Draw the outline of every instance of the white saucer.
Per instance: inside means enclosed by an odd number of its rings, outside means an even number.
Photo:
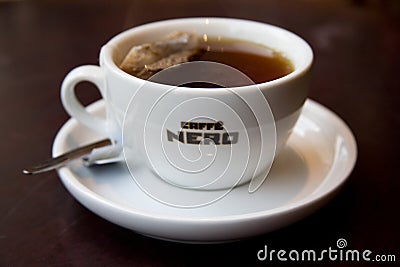
[[[147,195],[136,185],[124,163],[113,164],[90,168],[85,167],[78,161],[66,167],[59,169],[58,173],[64,185],[76,199],[90,210],[109,221],[142,234],[157,238],[185,242],[207,243],[212,242],[222,242],[241,239],[269,232],[300,220],[326,203],[343,184],[354,166],[357,154],[354,136],[344,122],[328,109],[311,100],[307,100],[299,120],[288,142],[288,146],[283,150],[275,161],[269,175],[258,191],[250,194],[246,185],[237,188],[221,199],[209,205],[197,208],[177,208],[160,203]],[[94,141],[101,138],[71,119],[60,129],[53,146],[53,156],[58,155],[77,146]],[[87,108],[92,112],[98,114],[104,113],[104,103],[99,101]]]

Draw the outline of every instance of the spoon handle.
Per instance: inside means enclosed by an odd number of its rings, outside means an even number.
[[[61,155],[54,158],[48,160],[38,165],[24,169],[22,172],[25,174],[36,174],[56,169],[61,167],[65,165],[72,160],[77,159],[89,153],[94,149],[107,146],[112,144],[111,140],[107,139],[103,139],[103,140],[80,147],[79,147]]]

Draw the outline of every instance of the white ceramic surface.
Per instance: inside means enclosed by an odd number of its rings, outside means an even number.
[[[142,234],[157,238],[185,242],[223,242],[241,239],[269,232],[300,220],[326,203],[338,190],[346,180],[355,164],[357,153],[355,140],[350,130],[343,121],[330,111],[312,100],[307,100],[301,115],[287,144],[276,159],[269,175],[259,190],[250,194],[246,185],[238,187],[216,202],[197,208],[178,208],[166,205],[150,197],[137,186],[123,163],[86,168],[78,161],[58,170],[61,180],[70,193],[81,203],[95,213],[109,221]],[[53,151],[54,156],[82,144],[94,141],[100,137],[78,124],[75,119],[71,119],[60,130],[54,142]],[[104,103],[100,101],[88,108],[92,112],[98,114],[104,113]],[[196,198],[207,197],[213,191],[198,191]],[[166,184],[160,190],[175,190]]]
[[[185,187],[207,190],[226,188],[265,176],[270,168],[275,155],[282,148],[295,124],[308,92],[310,71],[313,60],[313,54],[309,45],[300,37],[284,29],[268,24],[246,20],[223,18],[183,18],[156,22],[132,28],[117,35],[102,47],[99,58],[100,66],[85,65],[75,68],[64,79],[61,90],[61,98],[66,111],[84,125],[113,140],[118,144],[124,143],[124,150],[129,168],[135,170],[144,167],[158,173],[161,178],[172,183]],[[215,88],[211,90],[170,86],[160,83],[145,81],[123,72],[118,66],[129,49],[134,45],[158,40],[167,34],[177,30],[193,32],[199,36],[210,36],[225,38],[234,38],[266,46],[280,52],[293,63],[294,71],[283,77],[253,86],[248,82],[226,84],[241,76],[236,73],[232,74],[226,68],[219,68],[209,62],[190,62],[171,69],[176,70],[185,69],[184,74],[171,76],[182,79],[171,84],[178,85],[196,81],[204,81],[230,88]],[[89,81],[97,86],[106,104],[107,118],[103,120],[88,114],[76,98],[74,88],[80,81]],[[192,132],[181,129],[182,122],[212,123],[222,121],[224,126],[221,130],[199,128]],[[237,137],[234,142],[217,142],[215,148],[210,145],[204,145],[204,140],[229,134]],[[182,143],[169,138],[167,133],[195,136],[195,141],[188,137]],[[237,172],[243,172],[239,179],[231,179]],[[189,72],[184,66],[194,66],[199,66]],[[121,146],[117,145],[114,154],[121,153]],[[202,74],[208,71],[211,79],[205,78]],[[160,76],[163,71],[154,75]]]

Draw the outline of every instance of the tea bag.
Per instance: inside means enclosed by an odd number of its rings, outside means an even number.
[[[177,64],[187,62],[195,59],[205,52],[200,46],[200,37],[194,34],[187,32],[173,32],[165,37],[165,39],[151,43],[148,43],[132,47],[124,59],[120,66],[121,69],[130,74],[143,79],[147,79],[157,72]]]

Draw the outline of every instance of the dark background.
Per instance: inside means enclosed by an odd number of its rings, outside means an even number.
[[[346,238],[349,249],[370,250],[377,254],[396,254],[397,264],[400,260],[399,207],[400,173],[399,150],[400,98],[400,1],[328,1],[318,0],[262,1],[243,0],[233,1],[138,0],[134,1],[0,1],[0,160],[0,266],[172,266],[235,265],[250,266],[271,264],[257,261],[256,253],[265,246],[281,249],[322,249],[335,246],[337,238]],[[331,202],[319,211],[300,222],[280,230],[240,242],[215,245],[187,245],[155,240],[139,235],[103,220],[76,202],[63,187],[55,172],[34,176],[24,176],[21,172],[22,168],[47,158],[50,154],[53,140],[58,130],[68,118],[60,103],[59,88],[65,74],[74,67],[85,64],[97,64],[100,47],[119,32],[144,23],[163,19],[193,16],[215,16],[243,18],[275,24],[295,32],[307,40],[314,49],[315,59],[310,97],[336,112],[352,129],[357,139],[359,154],[356,166],[344,188]],[[79,87],[79,95],[84,103],[89,103],[100,96],[91,85],[84,84]],[[334,265],[349,265],[344,262],[335,262]],[[285,265],[280,262],[272,262],[278,265]],[[361,266],[365,263],[352,263]]]

